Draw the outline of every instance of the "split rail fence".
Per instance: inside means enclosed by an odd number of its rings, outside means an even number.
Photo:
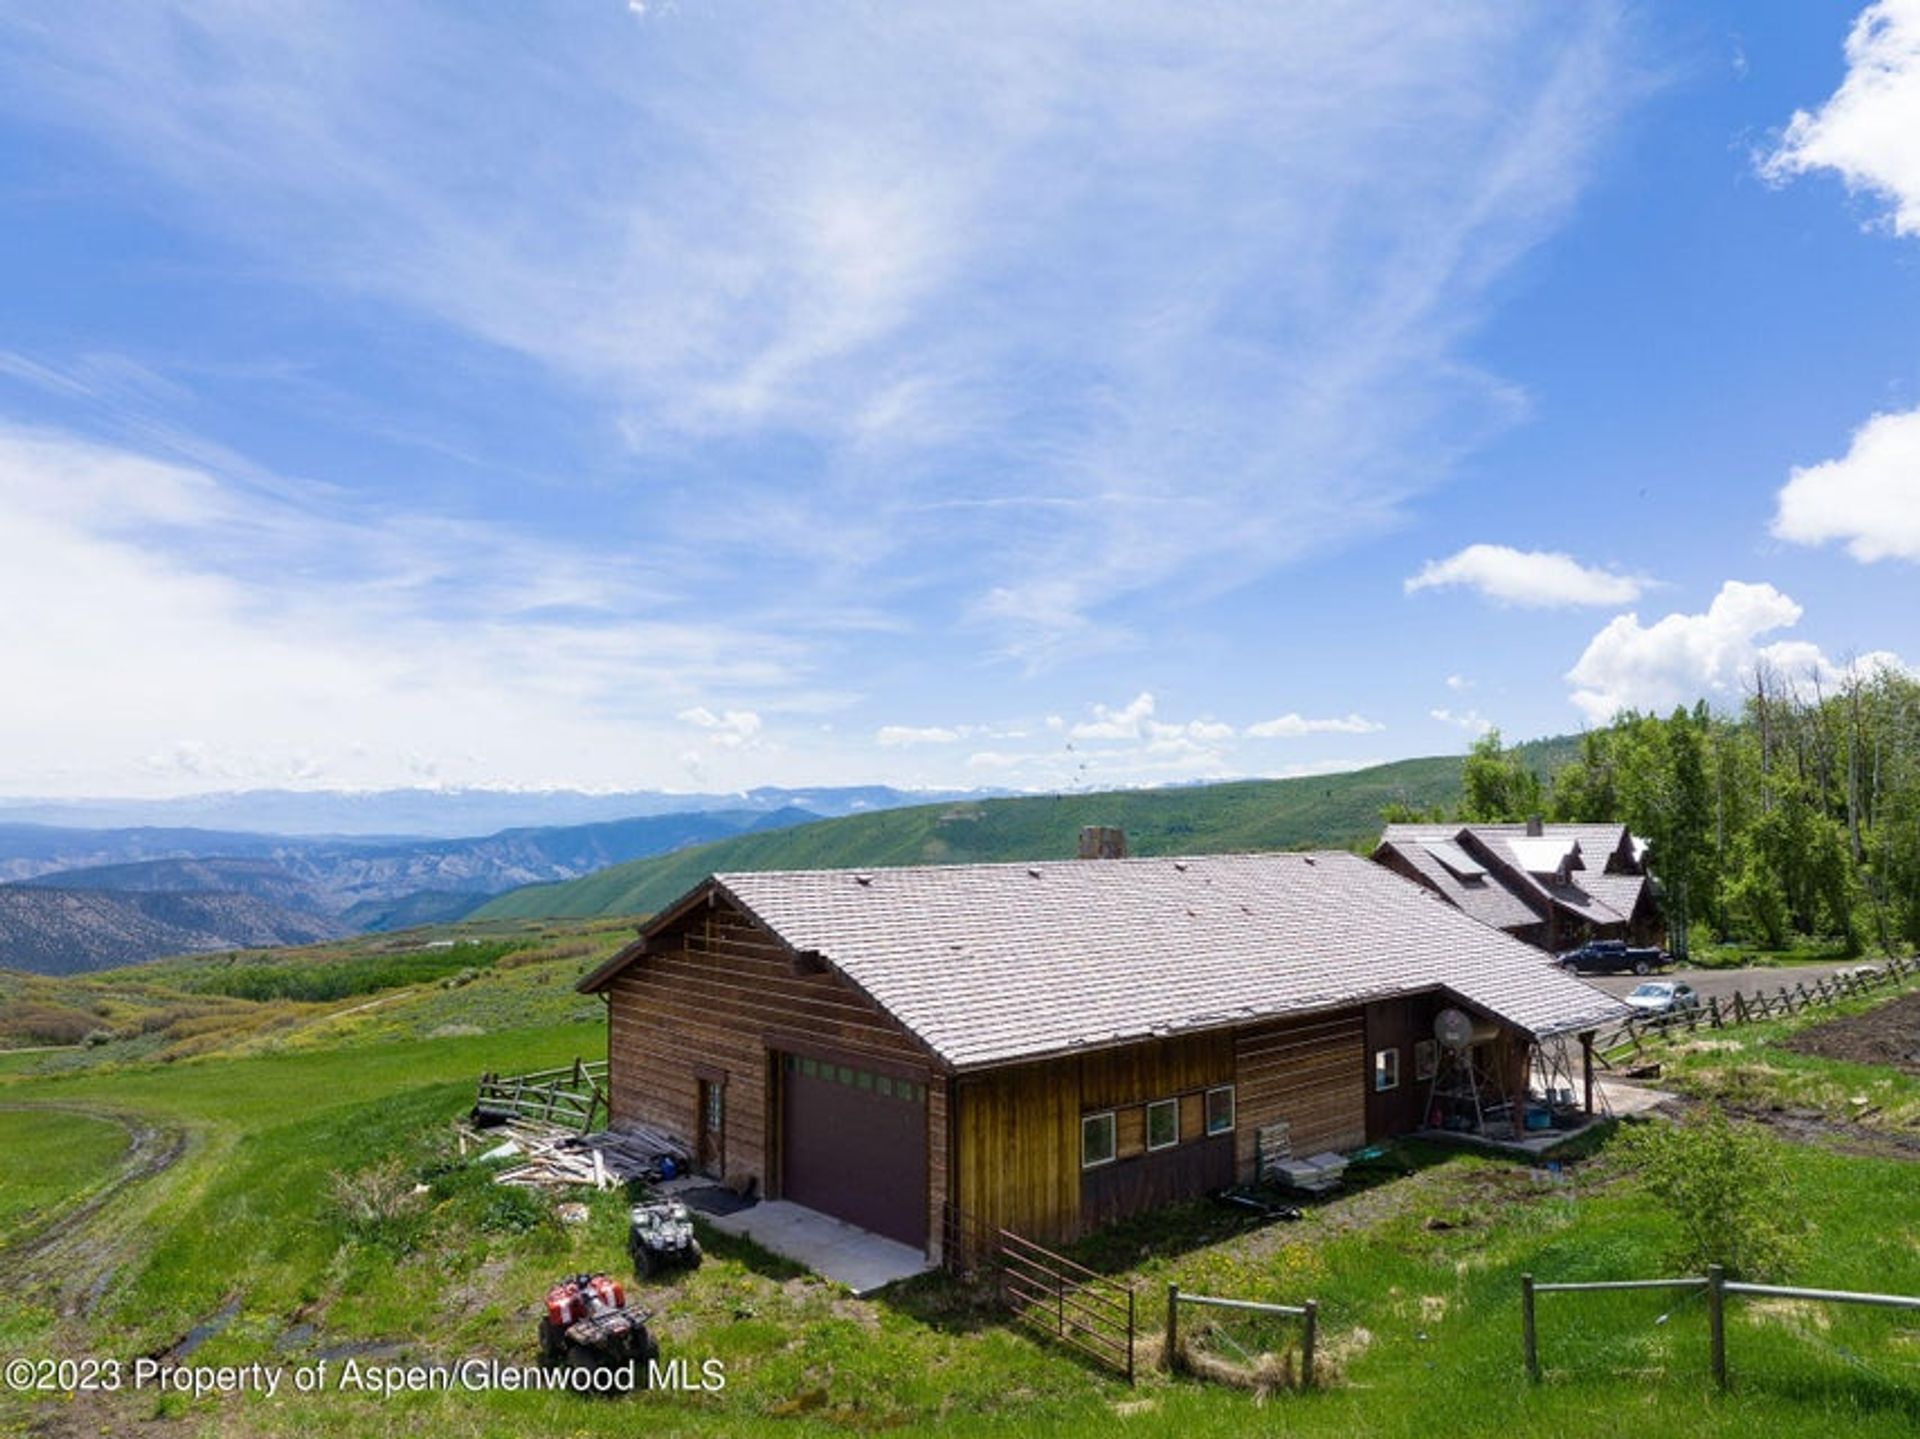
[[[587,1062],[577,1058],[571,1066],[504,1077],[491,1072],[481,1075],[473,1114],[477,1121],[517,1118],[547,1121],[585,1133],[591,1130],[596,1112],[610,1115],[606,1090],[607,1064],[603,1061]]]
[[[1771,995],[1763,987],[1750,994],[1737,992],[1729,999],[1711,996],[1703,1006],[1631,1019],[1610,1032],[1604,1031],[1595,1038],[1595,1051],[1604,1056],[1628,1052],[1629,1059],[1645,1050],[1648,1036],[1662,1040],[1682,1031],[1717,1030],[1767,1019],[1780,1018],[1843,1000],[1901,987],[1920,972],[1920,960],[1897,958],[1877,962],[1872,972],[1836,973],[1810,984],[1779,985]]]
[[[1706,1276],[1618,1281],[1536,1283],[1531,1273],[1521,1275],[1522,1333],[1525,1369],[1531,1381],[1541,1380],[1535,1296],[1550,1293],[1583,1293],[1640,1290],[1704,1290],[1707,1302],[1711,1370],[1716,1387],[1724,1392],[1729,1386],[1725,1325],[1725,1296],[1749,1296],[1898,1308],[1920,1311],[1920,1297],[1749,1283],[1727,1280],[1721,1266],[1709,1266]]]

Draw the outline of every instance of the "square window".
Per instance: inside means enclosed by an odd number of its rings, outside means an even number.
[[[1146,1109],[1146,1147],[1150,1152],[1176,1146],[1179,1136],[1179,1104],[1177,1098],[1150,1102]]]
[[[1113,1161],[1116,1153],[1116,1118],[1112,1111],[1082,1116],[1082,1168],[1096,1167]]]
[[[892,1097],[895,1091],[894,1082],[891,1078],[885,1075],[876,1076],[875,1085],[878,1093],[884,1097]]]
[[[1398,1048],[1388,1048],[1377,1051],[1374,1057],[1374,1088],[1376,1092],[1391,1091],[1399,1086],[1399,1065],[1400,1057]]]
[[[854,1071],[849,1067],[840,1065],[837,1069],[837,1076],[838,1082],[844,1085],[849,1085],[853,1083]]]
[[[874,1086],[874,1075],[870,1072],[865,1070],[856,1072],[856,1087],[865,1090],[871,1090]]]
[[[1416,1080],[1431,1080],[1437,1072],[1438,1043],[1434,1040],[1423,1040],[1416,1043],[1414,1052]]]
[[[818,1062],[810,1058],[803,1058],[801,1062],[801,1072],[808,1077],[818,1077]]]
[[[900,1080],[897,1084],[897,1092],[900,1097],[910,1102],[916,1102],[920,1096],[919,1087],[913,1083]]]
[[[1205,1097],[1205,1131],[1210,1136],[1230,1132],[1235,1125],[1235,1094],[1232,1086],[1221,1086],[1207,1091]]]

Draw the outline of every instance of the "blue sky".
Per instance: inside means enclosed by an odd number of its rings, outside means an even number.
[[[10,617],[0,794],[166,794],[260,786],[476,785],[683,789],[834,782],[1072,787],[1304,772],[1460,748],[1485,724],[1532,737],[1703,694],[1731,705],[1756,662],[1801,680],[1920,653],[1920,0],[1798,5],[922,6],[723,4],[93,6],[68,0],[0,14],[0,600]]]

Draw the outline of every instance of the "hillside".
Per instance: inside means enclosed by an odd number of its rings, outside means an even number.
[[[1335,775],[1093,794],[1025,797],[917,806],[813,823],[773,834],[748,835],[621,865],[572,881],[512,891],[474,911],[477,919],[572,917],[652,912],[712,872],[960,862],[1072,855],[1083,824],[1122,825],[1134,854],[1191,853],[1354,845],[1378,834],[1382,807],[1396,802],[1419,807],[1453,804],[1460,796],[1461,757],[1441,756],[1408,760]],[[1546,740],[1519,748],[1529,765],[1544,773],[1571,755],[1571,740]]]
[[[195,892],[155,893],[69,890],[25,885],[0,887],[0,966],[48,974],[65,974],[135,963],[166,955],[252,947],[305,944],[336,937],[345,932],[337,921],[240,894]]]

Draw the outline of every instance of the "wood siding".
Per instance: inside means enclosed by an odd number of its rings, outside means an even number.
[[[1237,1103],[1235,1169],[1242,1183],[1255,1179],[1255,1135],[1258,1128],[1283,1121],[1290,1126],[1292,1151],[1296,1156],[1358,1147],[1366,1141],[1366,1095],[1369,1078],[1363,1010],[1355,1009],[1323,1015],[1275,1021],[1235,1031]]]
[[[1046,1242],[1069,1238],[1111,1218],[1171,1198],[1201,1193],[1230,1177],[1231,1165],[1213,1157],[1223,1146],[1204,1141],[1204,1091],[1234,1081],[1233,1035],[1224,1031],[1100,1051],[1077,1057],[1009,1067],[957,1080],[955,1203],[974,1220]],[[1080,1146],[1082,1116],[1110,1110],[1116,1117],[1116,1160],[1082,1175]],[[1179,1145],[1148,1156],[1145,1149],[1145,1105],[1163,1099],[1179,1100]]]
[[[916,1074],[927,1084],[928,1232],[937,1246],[948,1183],[947,1084],[918,1043],[888,1015],[834,973],[799,971],[785,948],[734,907],[720,901],[690,914],[674,931],[654,937],[646,953],[609,984],[609,1087],[613,1121],[655,1124],[691,1145],[697,1134],[699,1078],[726,1075],[723,1177],[732,1182],[754,1177],[768,1196],[780,1195],[776,1057],[781,1039]]]

